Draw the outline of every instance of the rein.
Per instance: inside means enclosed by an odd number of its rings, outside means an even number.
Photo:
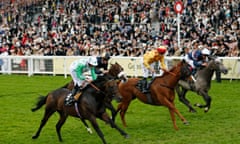
[[[176,74],[172,72],[168,71],[164,71],[174,76],[176,76]]]
[[[92,87],[98,91],[101,91],[99,88],[92,83],[89,83]]]

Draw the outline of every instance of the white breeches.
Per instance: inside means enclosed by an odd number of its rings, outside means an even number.
[[[145,67],[143,63],[142,62],[143,76],[144,78],[148,78],[149,76],[153,78],[157,76],[159,76],[163,75],[164,71],[163,72],[160,68],[159,72],[159,73],[154,72],[156,73],[151,73],[151,71],[147,68]],[[150,66],[153,70],[156,63],[153,63],[150,65]]]
[[[86,87],[89,83],[87,81],[79,79],[77,76],[77,75],[76,71],[75,71],[70,68],[70,73],[74,83],[74,86],[78,85],[78,86],[82,88]],[[85,74],[86,77],[88,77],[88,79],[91,79],[92,77],[88,75]]]
[[[189,59],[188,55],[185,55],[184,59],[185,59],[188,64],[194,69],[195,69],[195,67],[193,63],[193,60]]]

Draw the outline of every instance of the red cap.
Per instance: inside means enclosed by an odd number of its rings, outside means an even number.
[[[157,50],[160,54],[164,54],[166,51],[167,50],[165,46],[161,46],[157,48]]]

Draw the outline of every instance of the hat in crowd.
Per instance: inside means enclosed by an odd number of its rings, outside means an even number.
[[[191,44],[193,47],[194,44],[199,42],[197,39],[195,40],[193,40]]]

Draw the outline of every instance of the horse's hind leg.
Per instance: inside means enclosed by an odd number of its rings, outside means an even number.
[[[192,106],[189,100],[186,99],[186,94],[188,90],[183,88],[180,86],[178,86],[177,85],[176,89],[178,96],[179,100],[189,108],[189,112],[191,112],[195,113],[196,111]],[[180,88],[180,87],[181,87],[181,91]]]
[[[60,118],[57,124],[56,125],[56,131],[60,142],[62,142],[61,132],[61,128],[62,126],[65,122],[67,118],[67,115],[62,111],[60,112],[59,110]]]
[[[46,108],[44,116],[42,120],[41,121],[40,128],[39,126],[38,130],[34,136],[32,136],[32,139],[34,139],[38,138],[42,129],[48,120],[49,118],[55,111],[53,111],[50,109]]]

